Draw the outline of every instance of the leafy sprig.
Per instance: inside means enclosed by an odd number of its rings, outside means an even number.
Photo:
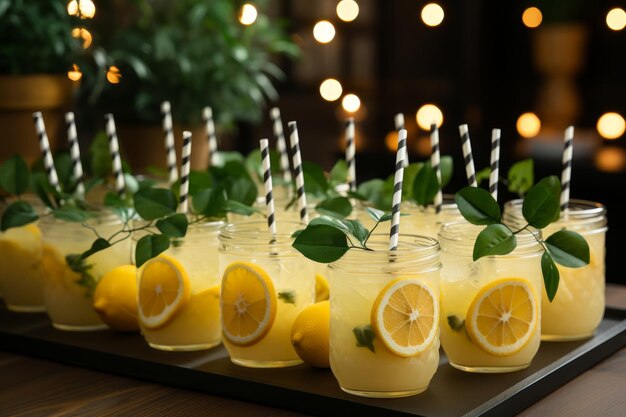
[[[507,187],[508,191],[519,196],[522,199],[534,184],[534,164],[533,159],[529,158],[517,162],[512,165],[507,172],[507,178],[500,177],[498,181]],[[491,171],[490,167],[486,167],[476,173],[476,179],[478,184],[480,184],[484,181],[489,181]]]
[[[525,230],[529,231],[529,227],[543,229],[551,223],[559,219],[560,211],[559,200],[561,188],[558,178],[554,176],[550,176],[541,180],[528,191],[524,200],[522,208],[522,214],[527,224],[520,228],[515,230],[508,225],[502,222],[501,210],[498,204],[488,191],[477,187],[466,187],[459,191],[455,196],[456,203],[463,217],[472,224],[486,226],[478,235],[474,244],[472,260],[476,261],[484,256],[505,255],[513,251],[517,245],[516,235]],[[544,240],[533,233],[537,241],[542,247],[544,252],[541,261],[542,273],[548,299],[552,301],[557,291],[559,282],[559,273],[556,267],[555,262],[567,267],[577,268],[587,265],[590,257],[588,244],[580,234],[567,230],[559,230]]]

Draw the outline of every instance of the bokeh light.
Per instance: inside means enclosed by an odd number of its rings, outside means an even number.
[[[391,131],[386,134],[385,139],[385,145],[387,149],[391,152],[396,152],[397,150],[398,138],[398,132],[396,131]]]
[[[600,148],[596,154],[594,160],[595,166],[600,170],[606,172],[618,172],[626,170],[626,151],[620,147],[614,146],[605,146],[607,147]]]
[[[338,17],[342,20],[346,22],[350,22],[354,20],[358,16],[359,12],[359,7],[355,0],[342,0],[337,4],[336,11]]]
[[[108,70],[106,74],[106,77],[108,81],[112,84],[119,84],[121,80],[122,76],[122,75],[119,70],[116,66],[111,66]]]
[[[71,69],[67,74],[69,79],[73,81],[77,81],[81,79],[82,77],[82,73],[79,68],[77,64],[73,64]]]
[[[79,11],[78,10],[78,1],[76,0],[72,0],[68,3],[67,7],[67,11],[70,16],[78,16]]]
[[[435,3],[431,3],[424,6],[421,12],[421,18],[424,23],[429,26],[433,27],[437,26],[442,23],[445,14],[443,8],[439,4]]]
[[[328,21],[323,20],[316,23],[313,29],[314,38],[319,42],[324,44],[329,42],[333,40],[336,32],[334,26]]]
[[[82,39],[83,43],[83,48],[86,49],[92,44],[92,36],[91,34],[87,29],[83,28],[74,28],[72,31],[72,35],[73,37],[78,39]]]
[[[345,111],[350,113],[354,113],[358,111],[359,110],[361,106],[361,101],[360,99],[357,95],[353,94],[348,94],[343,97],[342,102],[342,106]]]
[[[534,7],[530,7],[523,11],[522,20],[524,25],[529,28],[535,28],[539,26],[542,22],[543,17],[541,12],[538,8]]]
[[[247,3],[242,6],[239,16],[239,21],[244,25],[251,25],[256,21],[258,13],[256,8],[254,5]]]
[[[621,8],[614,8],[607,13],[606,19],[606,23],[608,27],[612,30],[617,31],[623,30],[626,26],[626,12]]]
[[[517,120],[516,127],[519,135],[525,138],[532,138],[538,135],[540,131],[541,127],[541,122],[537,115],[531,112],[527,112],[519,116]]]
[[[85,19],[89,19],[95,16],[96,9],[95,5],[92,0],[71,0],[67,5],[67,10],[68,14],[72,16],[76,16]]]
[[[343,91],[341,83],[335,79],[330,78],[323,81],[320,86],[319,90],[321,95],[324,100],[330,101],[334,101],[340,98]]]
[[[436,105],[432,104],[425,104],[419,108],[416,114],[416,120],[418,125],[421,129],[429,131],[430,127],[434,120],[438,127],[442,126],[443,121],[443,113]]]
[[[616,139],[622,136],[626,130],[626,122],[623,117],[619,114],[614,112],[609,112],[604,114],[599,118],[596,126],[599,134],[606,139]]]

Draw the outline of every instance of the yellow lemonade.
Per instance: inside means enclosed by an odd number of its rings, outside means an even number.
[[[475,239],[482,227],[460,222],[444,225],[440,231],[441,259],[443,266],[441,273],[441,343],[451,365],[463,371],[493,373],[514,371],[528,367],[539,348],[541,331],[540,310],[540,294],[542,290],[541,248],[531,233],[521,232],[517,237],[517,248],[506,256],[488,256],[472,262],[472,251]]]
[[[397,397],[413,395],[425,391],[439,365],[439,268],[439,247],[434,239],[401,236],[398,250],[390,256],[384,236],[376,235],[375,240],[367,245],[375,251],[349,251],[339,260],[329,266],[332,290],[330,300],[330,363],[332,371],[343,391],[356,395],[371,397]],[[382,328],[388,320],[385,316],[377,322],[377,311],[385,311],[380,307],[389,300],[390,318],[397,315],[400,322],[418,333],[405,335],[399,330],[395,336],[385,336]],[[412,297],[405,286],[393,294],[392,288],[407,282],[418,290],[419,296]],[[405,348],[407,344],[415,345],[413,350],[402,350],[398,345]],[[399,296],[399,301],[393,301],[394,294]],[[394,332],[400,328],[392,325]]]

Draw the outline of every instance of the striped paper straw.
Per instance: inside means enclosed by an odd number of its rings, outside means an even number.
[[[165,136],[166,161],[169,177],[168,177],[170,186],[176,182],[178,178],[178,174],[173,127],[171,111],[171,105],[169,101],[164,101],[161,105],[161,111],[163,115],[163,119],[162,123]]]
[[[217,153],[218,149],[217,140],[213,116],[212,108],[208,106],[203,108],[203,120],[206,126],[210,158],[210,162],[211,166],[216,165],[217,163]]]
[[[464,160],[466,175],[470,186],[477,187],[477,183],[475,173],[475,168],[472,154],[471,143],[467,124],[459,125],[459,130],[462,142],[462,148]]]
[[[70,152],[72,171],[73,178],[76,182],[76,193],[82,197],[85,193],[85,189],[83,181],[83,170],[80,155],[80,150],[77,135],[77,131],[75,123],[75,116],[73,112],[66,112],[65,118],[68,135],[68,140],[70,147]]]
[[[399,235],[400,213],[400,208],[402,196],[402,189],[404,166],[403,167],[404,156],[406,149],[406,143],[407,133],[406,129],[400,129],[398,132],[398,145],[396,159],[394,181],[394,190],[392,200],[392,215],[390,232],[389,249],[391,251],[397,250]]]
[[[267,221],[269,230],[272,235],[276,235],[277,232],[275,218],[275,209],[272,188],[271,163],[269,149],[269,143],[268,139],[260,139],[260,149],[261,153],[263,174],[266,197]]]
[[[439,143],[439,132],[436,123],[432,123],[430,129],[431,155],[431,168],[435,171],[437,179],[439,186],[438,190],[434,198],[434,202],[435,208],[436,213],[440,213],[442,208],[443,201],[443,197],[441,185],[442,181],[441,180],[440,152]]]
[[[41,112],[34,112],[33,116],[42,154],[44,167],[47,174],[49,183],[56,191],[60,193],[61,189],[58,178],[50,148],[49,142]]]
[[[301,222],[306,225],[309,221],[307,210],[307,204],[302,166],[302,162],[299,141],[297,126],[295,121],[288,122],[288,130],[289,130],[292,159],[294,170],[296,177],[296,193]]]
[[[405,129],[405,121],[403,113],[397,113],[394,117],[395,130],[398,131],[401,129]],[[408,166],[409,164],[408,153],[405,148],[405,155],[403,163],[404,167]]]
[[[105,114],[106,126],[106,131],[109,141],[109,149],[112,160],[112,169],[115,180],[115,187],[118,195],[123,196],[125,193],[126,186],[119,152],[119,146],[113,114],[107,113],[109,114]]]
[[[350,184],[350,190],[354,192],[356,189],[356,178],[355,155],[355,131],[354,118],[347,118],[345,127],[346,145],[346,163],[348,167],[348,180]]]
[[[190,161],[192,142],[192,133],[189,131],[183,131],[183,141],[181,165],[181,171],[179,195],[180,194],[179,212],[186,214],[188,211],[188,203],[189,181],[190,167],[191,161]]]
[[[561,181],[562,189],[560,201],[560,207],[561,211],[567,211],[569,203],[570,195],[571,171],[573,152],[574,126],[569,126],[565,131],[564,142],[564,146],[562,160],[562,170]]]
[[[499,168],[500,149],[501,129],[492,129],[491,144],[490,168],[489,187],[489,191],[494,199],[497,201],[498,197],[498,190]]]
[[[273,127],[274,134],[276,138],[277,147],[280,157],[280,165],[283,176],[283,180],[288,183],[292,181],[289,163],[289,159],[283,128],[281,116],[279,108],[275,107],[270,110],[270,115]]]

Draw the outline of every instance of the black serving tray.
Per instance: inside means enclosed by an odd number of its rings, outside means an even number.
[[[626,310],[607,308],[600,327],[593,338],[578,342],[542,343],[538,353],[529,369],[507,374],[470,374],[452,368],[443,354],[438,369],[427,391],[416,396],[396,399],[372,399],[353,396],[342,392],[330,370],[315,369],[306,365],[280,369],[249,369],[232,364],[222,346],[198,352],[164,352],[151,349],[139,334],[121,334],[106,330],[82,333],[66,332],[53,329],[45,314],[19,314],[10,312],[0,304],[0,349],[160,383],[273,406],[279,403],[281,407],[305,413],[326,416],[336,415],[340,409],[342,415],[377,416],[496,416],[516,414],[626,345]]]

